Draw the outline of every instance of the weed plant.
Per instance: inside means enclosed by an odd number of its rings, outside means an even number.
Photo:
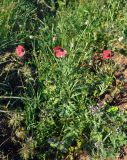
[[[1,4],[0,23],[0,44],[1,54],[8,50],[10,56],[15,55],[15,48],[17,44],[21,44],[25,46],[26,50],[26,58],[22,59],[15,59],[15,63],[18,64],[15,69],[19,76],[18,82],[21,86],[18,85],[19,92],[14,93],[6,90],[2,94],[1,99],[9,99],[6,104],[10,113],[6,115],[10,117],[7,125],[14,127],[13,128],[14,135],[12,140],[19,143],[21,147],[19,153],[23,159],[27,160],[31,159],[46,160],[48,159],[59,160],[67,158],[71,160],[79,157],[83,150],[87,151],[91,159],[103,160],[109,157],[112,159],[119,155],[122,148],[127,142],[126,131],[126,112],[120,111],[117,106],[112,105],[111,101],[107,101],[102,105],[99,103],[107,92],[111,93],[114,89],[113,85],[115,81],[114,73],[117,67],[111,59],[107,60],[95,61],[94,56],[101,53],[105,49],[109,49],[115,53],[117,46],[113,44],[119,43],[119,38],[123,37],[123,44],[126,44],[126,22],[127,24],[126,13],[127,6],[124,0],[80,0],[67,2],[59,0],[57,2],[49,1],[33,1],[33,3],[29,1],[21,0],[16,1],[12,0],[2,0]],[[58,58],[54,55],[53,47],[60,46],[67,50],[67,57]],[[0,83],[6,85],[10,84],[5,80],[5,74],[4,73]],[[6,76],[11,76],[6,72]],[[44,15],[41,10],[44,9]],[[53,40],[54,36],[57,39]]]

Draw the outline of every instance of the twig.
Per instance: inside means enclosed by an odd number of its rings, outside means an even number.
[[[8,96],[0,96],[0,99],[18,99],[31,100],[30,98],[20,97]]]
[[[0,147],[10,139],[10,137],[8,138],[3,142],[0,144]]]
[[[0,112],[5,113],[7,113],[11,111],[0,110]]]

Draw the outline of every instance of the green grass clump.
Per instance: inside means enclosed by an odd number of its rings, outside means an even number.
[[[109,157],[113,158],[120,154],[121,149],[126,143],[126,112],[119,111],[118,107],[112,104],[112,99],[106,102],[102,105],[99,103],[105,94],[113,92],[114,88],[113,84],[115,81],[114,73],[116,69],[115,63],[111,60],[103,60],[101,57],[98,62],[94,58],[96,53],[100,54],[105,49],[115,50],[114,42],[119,42],[119,37],[123,37],[124,41],[123,43],[126,44],[126,3],[122,0],[107,0],[106,2],[97,0],[88,1],[84,0],[66,3],[58,0],[59,9],[53,9],[56,7],[53,1],[47,3],[44,1],[40,2],[39,10],[45,6],[49,7],[50,14],[48,13],[42,17],[37,17],[38,13],[38,4],[27,1],[18,1],[17,4],[14,0],[10,1],[4,0],[2,4],[4,14],[0,15],[2,20],[0,24],[1,28],[0,33],[1,40],[0,48],[3,50],[8,50],[8,47],[13,47],[20,43],[25,45],[26,51],[26,58],[16,59],[13,63],[17,64],[15,70],[18,76],[19,88],[19,92],[10,92],[5,89],[4,94],[8,96],[9,102],[7,106],[13,113],[8,115],[11,117],[9,121],[9,126],[13,126],[14,135],[13,140],[18,142],[21,148],[19,153],[23,159],[49,159],[60,160],[66,157],[70,160],[80,156],[83,150],[87,151],[91,159],[105,159]],[[53,48],[58,45],[64,48],[67,52],[67,56],[59,59],[54,54]],[[3,84],[8,85],[8,80],[7,82],[4,77]],[[6,76],[13,75],[6,73]],[[56,36],[56,40],[52,39]],[[7,26],[10,26],[9,30]]]
[[[31,41],[30,36],[33,35],[34,35],[34,31],[37,29],[38,25],[38,24],[36,20],[37,18],[36,9],[33,4],[28,1],[22,0],[24,1],[6,0],[2,0],[0,3],[0,11],[1,9],[0,18],[0,38],[0,48],[1,52],[2,52],[6,50],[12,51],[12,47],[13,49],[16,45],[21,43],[22,44],[26,43],[26,47],[30,46],[31,45]]]

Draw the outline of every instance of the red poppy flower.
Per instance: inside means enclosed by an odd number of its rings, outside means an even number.
[[[22,45],[18,45],[16,48],[16,52],[17,56],[21,58],[22,57],[23,57],[25,53],[25,49]]]
[[[59,46],[58,46],[53,49],[57,58],[59,58],[63,57],[67,55],[67,51]]]
[[[102,54],[103,59],[107,59],[106,60],[111,58],[112,54],[113,53],[109,50],[104,50]]]

